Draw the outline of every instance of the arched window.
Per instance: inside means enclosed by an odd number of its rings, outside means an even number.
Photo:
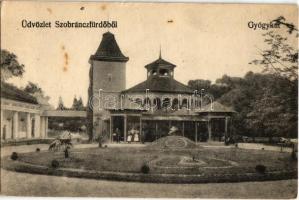
[[[155,98],[153,101],[153,108],[155,109],[159,109],[157,110],[161,109],[161,99],[159,98]]]
[[[170,98],[164,98],[162,102],[162,108],[168,109],[171,108],[171,102]]]
[[[179,102],[177,98],[175,98],[174,100],[173,98],[172,105],[172,109],[177,110],[179,107]]]
[[[185,97],[182,101],[182,106],[183,108],[187,108],[188,106],[188,101]]]
[[[157,71],[156,70],[152,70],[152,75],[157,75]]]
[[[149,97],[148,97],[144,99],[144,101],[143,106],[144,104],[146,108],[151,108],[151,101]]]
[[[143,102],[141,98],[138,98],[134,99],[134,102],[138,104],[138,105],[142,105]]]

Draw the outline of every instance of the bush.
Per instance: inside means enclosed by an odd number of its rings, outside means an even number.
[[[36,148],[36,152],[40,152],[40,148]]]
[[[296,161],[297,160],[297,156],[295,151],[292,151],[291,156],[292,160]]]
[[[264,174],[266,171],[266,166],[262,165],[256,165],[256,167],[255,168],[258,173]]]
[[[149,166],[145,164],[141,167],[141,172],[145,174],[148,174],[150,170]]]
[[[13,152],[11,156],[12,161],[13,160],[17,160],[18,158],[18,154],[15,152]]]
[[[59,166],[59,162],[56,160],[52,160],[51,165],[53,168],[58,168]]]

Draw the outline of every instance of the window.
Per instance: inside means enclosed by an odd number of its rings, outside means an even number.
[[[109,73],[108,76],[108,81],[111,82],[112,80],[112,74]]]
[[[169,75],[169,71],[166,69],[160,69],[159,74],[162,76],[168,76]]]

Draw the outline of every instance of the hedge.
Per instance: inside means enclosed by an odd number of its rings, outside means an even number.
[[[193,183],[214,183],[233,182],[256,181],[283,180],[289,179],[293,179],[297,178],[297,170],[291,171],[270,171],[264,174],[256,173],[233,174],[209,175],[210,176],[202,175],[189,175],[167,174],[150,174],[134,173],[112,172],[95,171],[87,170],[76,169],[66,168],[59,168],[55,169],[50,166],[44,166],[34,165],[18,161],[12,161],[7,156],[4,160],[2,167],[8,170],[27,173],[62,176],[82,178],[100,179],[133,182],[167,183],[178,183],[182,184]]]

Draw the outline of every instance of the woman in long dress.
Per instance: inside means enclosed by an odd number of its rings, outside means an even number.
[[[139,131],[135,130],[134,137],[134,142],[139,142]]]
[[[132,139],[132,131],[130,131],[129,130],[127,139],[128,143],[131,143]]]

